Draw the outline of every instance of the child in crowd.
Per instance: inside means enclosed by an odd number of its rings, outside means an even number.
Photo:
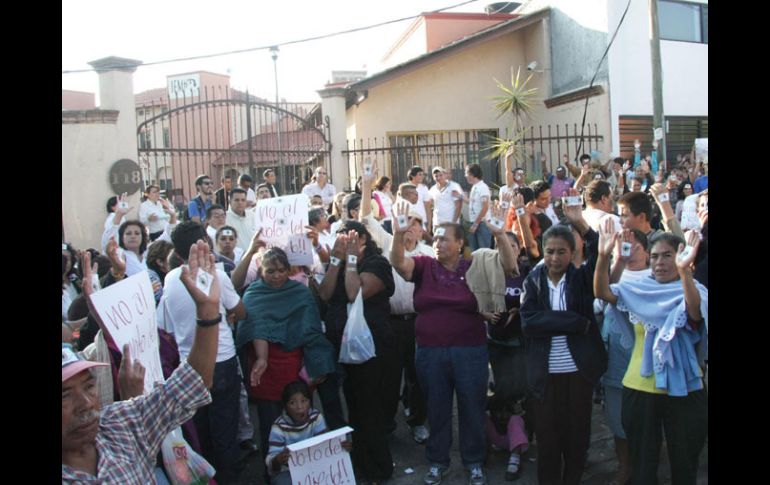
[[[288,468],[288,461],[290,453],[287,446],[313,437],[324,433],[328,430],[322,414],[311,406],[312,401],[310,389],[305,382],[299,380],[289,383],[282,392],[282,403],[285,410],[272,426],[269,438],[269,449],[266,459],[266,463],[271,479],[271,485],[291,485],[292,482]],[[352,447],[350,441],[341,441],[342,447],[349,451]]]
[[[527,451],[529,447],[529,442],[523,417],[524,413],[524,398],[516,400],[504,400],[494,395],[488,399],[486,423],[487,440],[493,450],[507,449],[510,453],[508,464],[505,475],[506,481],[512,481],[519,478],[521,470],[521,454]]]

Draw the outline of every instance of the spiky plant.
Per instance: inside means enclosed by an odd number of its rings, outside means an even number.
[[[526,161],[527,149],[521,142],[525,133],[524,120],[530,116],[537,100],[535,96],[538,89],[526,87],[534,75],[530,74],[523,82],[519,66],[515,73],[511,67],[511,79],[510,86],[506,85],[494,78],[498,88],[503,94],[491,98],[495,103],[495,109],[498,113],[497,118],[510,114],[513,119],[511,138],[494,138],[490,148],[490,153],[486,158],[494,158],[504,155],[510,150],[515,160],[521,162]]]

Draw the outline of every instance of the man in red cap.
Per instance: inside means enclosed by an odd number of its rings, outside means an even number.
[[[195,337],[189,356],[174,372],[167,381],[147,394],[130,400],[117,402],[100,410],[95,378],[89,369],[106,364],[84,361],[68,347],[62,346],[62,483],[154,483],[155,461],[163,439],[172,430],[191,417],[198,408],[209,403],[211,398],[208,390],[211,386],[218,345],[218,328],[221,318],[219,307],[220,287],[213,257],[206,243],[199,241],[190,249],[189,266],[183,270],[182,281],[195,302],[197,323]],[[197,288],[195,280],[204,271],[213,280],[208,294]],[[90,273],[90,254],[84,257],[84,273]],[[128,348],[124,348],[124,359],[130,359]],[[90,288],[85,292],[90,297]]]

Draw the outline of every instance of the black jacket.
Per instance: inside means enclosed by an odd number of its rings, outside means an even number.
[[[535,399],[543,399],[548,372],[548,365],[552,336],[567,335],[568,346],[579,373],[595,386],[607,368],[607,355],[593,311],[593,276],[598,253],[598,234],[590,229],[584,236],[587,262],[579,268],[569,265],[566,275],[566,311],[552,311],[547,276],[547,267],[543,264],[533,269],[524,281],[521,309],[522,326],[527,356],[527,377],[529,389]]]

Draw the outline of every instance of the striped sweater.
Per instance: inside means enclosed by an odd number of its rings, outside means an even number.
[[[271,466],[274,457],[283,451],[287,446],[313,437],[327,432],[327,427],[323,415],[317,410],[312,407],[309,411],[308,421],[300,425],[295,424],[285,411],[276,420],[271,429],[268,442],[269,448],[266,458],[266,465],[271,476],[276,475],[287,468],[283,465],[279,471],[274,471]]]

